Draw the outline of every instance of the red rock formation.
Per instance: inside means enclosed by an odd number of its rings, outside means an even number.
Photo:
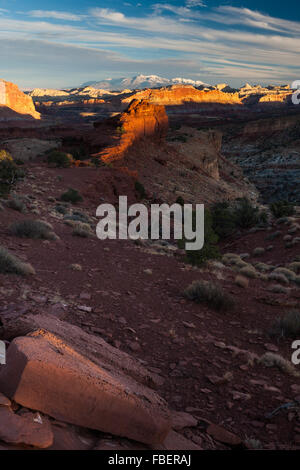
[[[40,119],[40,114],[36,111],[31,97],[26,95],[19,90],[18,86],[12,83],[0,80],[0,119],[2,114],[3,114],[6,119],[6,114],[7,108],[12,111],[18,114],[23,115],[27,117],[30,116],[36,119]]]
[[[123,158],[125,154],[135,141],[146,137],[150,137],[159,140],[166,134],[168,127],[168,118],[164,107],[159,105],[154,105],[145,100],[140,101],[133,100],[126,111],[114,121],[116,133],[115,139],[118,140],[116,144],[94,155],[100,157],[104,162],[109,162]],[[95,127],[101,127],[101,122],[99,125],[95,123]]]
[[[223,93],[222,91],[216,90],[206,91],[197,89],[192,86],[175,86],[158,89],[150,89],[144,90],[122,100],[122,103],[126,103],[130,102],[134,99],[147,99],[150,103],[168,106],[178,105],[182,105],[188,102],[201,103],[230,104],[228,105],[240,105],[241,103],[238,93]]]

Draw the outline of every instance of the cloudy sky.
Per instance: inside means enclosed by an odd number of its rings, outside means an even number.
[[[144,1],[100,0],[81,1],[77,0],[0,0],[0,77],[17,83],[22,87],[58,87],[77,86],[86,81],[144,74],[155,74],[169,78],[176,77],[191,78],[214,84],[224,82],[237,86],[246,82],[255,83],[289,83],[300,78],[300,4],[294,0],[277,1],[195,0]]]

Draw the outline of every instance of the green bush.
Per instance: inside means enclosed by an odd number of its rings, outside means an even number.
[[[22,261],[14,255],[9,252],[6,248],[0,246],[0,273],[7,274],[27,275],[31,274],[35,274],[34,268],[29,264]]]
[[[295,211],[295,207],[290,203],[287,201],[278,201],[271,204],[270,209],[274,217],[277,218],[285,217],[294,215]]]
[[[25,175],[24,171],[17,166],[12,159],[6,158],[0,158],[0,194],[8,194],[15,183],[21,178]]]
[[[211,307],[219,311],[221,310],[225,311],[231,309],[234,304],[233,298],[223,291],[223,289],[217,284],[207,281],[194,281],[184,292],[185,297],[196,302],[201,303],[203,302],[207,304]]]
[[[207,209],[205,209],[204,224],[204,239],[205,239],[203,248],[200,250],[186,250],[186,255],[187,261],[193,265],[198,266],[202,264],[206,261],[212,259],[218,259],[221,257],[219,249],[217,244],[218,242],[218,235],[214,231],[212,227],[212,219],[211,212]],[[179,248],[184,249],[187,241],[184,237],[183,239],[178,241]],[[193,230],[195,230],[196,213],[193,211]]]
[[[67,168],[71,166],[72,161],[72,157],[68,154],[64,152],[54,150],[48,153],[47,154],[47,162],[49,166],[54,166],[60,168]]]
[[[65,202],[69,202],[75,204],[79,202],[83,201],[83,199],[79,192],[77,190],[70,188],[68,190],[61,195],[60,199]]]
[[[22,221],[16,222],[11,225],[9,229],[10,233],[18,237],[26,238],[39,239],[45,239],[52,240],[57,238],[51,226],[43,221],[37,220],[28,219]]]
[[[258,207],[253,206],[250,201],[246,198],[242,198],[237,201],[237,206],[234,211],[235,222],[238,227],[245,229],[250,228],[256,225],[260,222],[260,215]]]
[[[300,311],[290,311],[283,317],[277,320],[271,329],[271,334],[286,337],[297,338],[300,334]]]
[[[233,234],[236,229],[236,218],[234,213],[227,202],[221,202],[223,203],[218,203],[213,206],[211,210],[212,218],[212,228],[221,239],[225,238]]]

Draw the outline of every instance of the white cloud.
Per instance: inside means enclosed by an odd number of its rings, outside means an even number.
[[[68,12],[30,11],[31,18],[17,20],[0,14],[1,63],[10,64],[10,70],[19,67],[21,76],[22,71],[31,70],[32,77],[49,76],[53,82],[61,80],[61,76],[70,76],[69,84],[74,83],[74,75],[79,82],[108,75],[131,73],[158,74],[169,76],[173,74],[199,78],[207,82],[213,82],[221,77],[234,83],[238,80],[262,80],[271,82],[280,81],[288,82],[300,76],[299,54],[300,50],[300,23],[271,17],[251,10],[226,6],[198,11],[187,6],[177,7],[167,3],[153,4],[153,13],[139,17],[125,15],[124,13],[107,8],[94,8],[89,11],[89,15],[74,15]],[[72,17],[72,21],[84,20],[80,24],[68,23]],[[60,19],[65,21],[58,23],[50,20]],[[57,67],[53,66],[57,57]]]
[[[202,7],[206,6],[205,2],[201,0],[186,0],[186,5],[188,8],[199,7],[199,6]]]
[[[28,11],[28,15],[35,18],[50,18],[59,20],[76,21],[80,21],[82,18],[82,16],[71,13],[65,12],[55,11],[37,10],[33,10],[29,12]]]

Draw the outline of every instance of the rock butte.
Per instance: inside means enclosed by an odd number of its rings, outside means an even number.
[[[19,90],[18,86],[12,83],[0,79],[0,121],[3,116],[5,118],[10,116],[6,112],[8,108],[18,114],[22,115],[22,118],[31,117],[36,119],[40,119],[40,114],[36,111],[31,97],[25,94]]]
[[[114,126],[119,133],[119,137],[116,136],[117,141],[115,145],[107,148],[99,153],[94,155],[102,159],[102,161],[109,162],[121,159],[136,140],[145,137],[154,137],[157,141],[167,134],[168,126],[168,118],[164,106],[156,105],[150,103],[146,100],[133,100],[126,111],[119,117],[110,119]],[[102,123],[100,122],[99,124],[95,123],[95,127],[101,127]]]

